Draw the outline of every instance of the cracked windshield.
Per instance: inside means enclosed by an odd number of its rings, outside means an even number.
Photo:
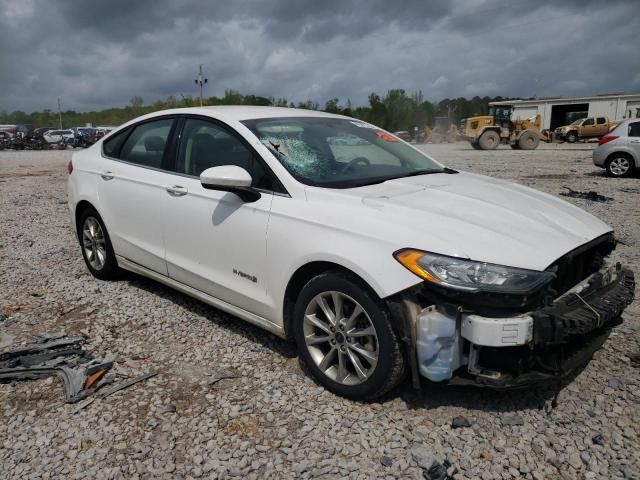
[[[424,174],[445,172],[442,166],[426,155],[417,151],[394,136],[363,122],[345,119],[321,118],[288,117],[280,118],[250,120],[243,122],[295,177],[305,184],[333,188],[349,188],[379,183],[392,179]]]

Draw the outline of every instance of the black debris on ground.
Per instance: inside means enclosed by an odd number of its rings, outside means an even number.
[[[460,428],[466,428],[471,426],[471,423],[466,417],[462,416],[457,416],[452,419],[451,427],[455,429]]]
[[[567,190],[567,192],[561,192],[560,195],[573,198],[578,198],[598,202],[605,202],[613,200],[613,198],[602,195],[595,191],[580,191],[574,190],[566,186],[561,187]]]

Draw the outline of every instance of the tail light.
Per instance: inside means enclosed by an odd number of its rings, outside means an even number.
[[[598,142],[599,145],[603,145],[620,137],[613,135],[606,135],[602,137],[601,137]]]
[[[73,164],[71,160],[68,162],[67,169],[68,174],[71,174],[73,171]]]

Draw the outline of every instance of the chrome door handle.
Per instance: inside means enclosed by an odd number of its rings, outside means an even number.
[[[110,171],[106,171],[101,174],[101,178],[104,180],[109,181],[107,180],[112,180],[114,177],[113,173]]]
[[[169,187],[166,187],[166,191],[172,196],[183,196],[187,194],[187,190],[186,188],[179,185],[173,185]]]
[[[629,143],[640,143],[640,140],[630,140]]]

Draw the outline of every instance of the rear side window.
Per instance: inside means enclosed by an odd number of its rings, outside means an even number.
[[[640,122],[634,122],[629,124],[629,131],[628,135],[632,137],[640,137]]]
[[[122,160],[143,166],[158,168],[162,168],[162,160],[164,152],[174,119],[162,119],[145,123],[135,127],[122,146],[119,157]]]
[[[597,123],[598,125],[605,124],[606,122],[606,118],[602,117],[598,117],[597,119]]]
[[[130,131],[130,129],[127,129],[114,135],[108,139],[103,143],[103,151],[104,155],[114,158],[118,158],[120,150]],[[90,134],[92,132],[87,132]]]

